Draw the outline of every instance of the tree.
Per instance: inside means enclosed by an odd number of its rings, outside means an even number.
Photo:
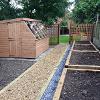
[[[96,19],[97,12],[98,13],[100,13],[100,0],[79,0],[81,1],[75,0],[78,1],[75,5],[75,8],[74,8],[72,16],[73,20],[77,22],[78,23],[93,23]]]
[[[65,12],[65,8],[69,5],[68,4],[67,0],[22,0],[21,5],[22,3],[23,9],[23,15],[26,17],[33,18],[41,20],[46,23],[51,24],[55,21],[56,21],[58,17],[59,17],[59,18],[64,16]]]
[[[53,24],[56,20],[57,22],[57,19],[63,17],[65,14],[65,8],[68,7],[68,1],[66,0],[15,0],[16,3],[21,5],[22,7],[22,9],[18,9],[16,6],[11,4],[11,1],[13,0],[1,0],[0,3],[0,14],[3,16],[0,16],[1,21],[3,19],[10,19],[18,17],[23,17],[36,19],[41,20],[45,23],[49,24]]]
[[[0,15],[0,20],[10,19],[18,17],[17,12],[20,12],[20,10],[16,8],[12,5],[11,4],[11,0],[0,0],[0,13],[1,17]]]

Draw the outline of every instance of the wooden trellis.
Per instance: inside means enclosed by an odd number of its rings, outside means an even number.
[[[49,35],[50,41],[49,40],[50,44],[58,44],[59,42],[60,29],[60,28],[59,24],[53,24],[55,25],[50,25],[46,26],[48,35]]]
[[[85,41],[90,40],[91,40],[93,32],[94,26],[94,24],[80,24],[76,25],[75,23],[70,22],[69,26],[70,34],[70,35],[74,37],[75,36],[77,35],[80,36],[81,41],[82,40],[87,40]]]

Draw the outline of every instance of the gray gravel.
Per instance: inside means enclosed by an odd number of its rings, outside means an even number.
[[[4,87],[9,83],[19,76],[21,74],[30,67],[31,67],[31,65],[35,63],[34,61],[20,60],[9,60],[5,59],[5,60],[0,59],[0,90]]]
[[[36,62],[43,58],[43,57],[49,53],[52,49],[53,48],[55,47],[50,47],[48,50],[43,53],[38,57],[36,59],[32,58],[34,59],[30,59],[16,58],[0,58],[0,90],[4,88],[6,86],[8,86],[6,85],[12,82],[12,81],[24,72]]]

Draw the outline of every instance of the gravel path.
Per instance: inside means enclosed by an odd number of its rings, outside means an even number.
[[[61,100],[100,100],[100,72],[92,72],[88,71],[84,72],[80,71],[68,71],[66,74],[65,80],[61,94],[60,99]]]
[[[81,52],[74,52],[73,50],[70,60],[70,65],[96,65],[100,66],[100,54],[97,52],[83,52],[85,53]]]
[[[48,80],[48,79],[52,73],[53,73],[57,66],[64,54],[67,46],[65,45],[59,45],[57,46],[51,50],[51,52],[49,53],[44,57],[38,61],[33,65],[25,72],[15,80],[7,87],[6,86],[3,91],[2,89],[0,92],[0,100],[36,100],[36,99],[40,93],[42,88],[46,85],[45,84]]]
[[[77,50],[87,50],[96,51],[94,47],[91,45],[74,45],[74,48],[72,49]]]

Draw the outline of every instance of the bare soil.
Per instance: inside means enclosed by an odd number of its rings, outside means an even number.
[[[95,48],[91,45],[74,45],[74,48],[72,49],[77,50],[88,50],[95,51]]]
[[[73,71],[69,70],[66,74],[65,80],[64,83],[60,97],[60,100],[100,100],[100,72],[96,72],[86,71],[85,72],[81,71]]]
[[[70,60],[70,65],[96,65],[100,66],[100,54],[97,52],[74,52],[73,50]]]
[[[88,41],[77,41],[74,43],[79,44],[90,44],[90,42]]]

